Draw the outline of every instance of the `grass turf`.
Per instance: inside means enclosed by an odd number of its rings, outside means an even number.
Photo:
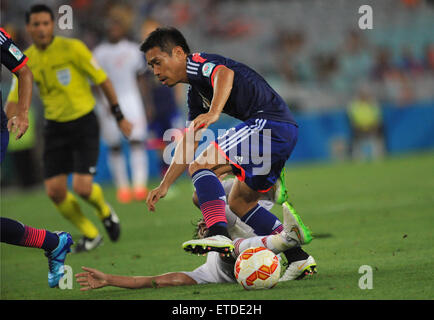
[[[316,238],[304,249],[316,259],[319,273],[307,280],[279,283],[273,290],[257,291],[245,291],[238,284],[217,284],[196,286],[133,290],[109,288],[86,292],[79,291],[79,285],[75,282],[72,290],[49,289],[47,282],[47,262],[41,250],[1,244],[1,299],[168,299],[173,300],[194,299],[270,299],[274,300],[313,299],[431,299],[434,295],[434,249],[433,216],[434,194],[434,152],[396,157],[373,163],[348,163],[318,164],[290,166],[287,171],[287,179],[291,200],[304,221],[312,230]],[[105,236],[105,244],[93,252],[68,256],[66,263],[72,267],[74,273],[80,272],[81,266],[93,267],[108,273],[127,275],[153,275],[173,271],[191,270],[203,263],[206,259],[182,252],[181,243],[191,238],[193,229],[191,222],[200,217],[200,212],[193,207],[191,200],[192,184],[187,178],[178,183],[172,198],[160,200],[156,213],[149,213],[143,204],[136,203],[121,205],[115,202],[115,190],[109,186],[104,187],[106,197],[118,213],[122,224],[121,240],[117,243],[111,243],[89,205],[80,200],[84,212],[92,220]],[[42,190],[29,193],[3,193],[1,201],[1,215],[18,220],[27,225],[50,230],[67,230],[77,241],[80,235],[55,209]],[[373,289],[361,290],[358,285],[361,275],[358,271],[362,265],[370,265],[373,271]],[[273,212],[281,218],[280,208],[273,208]]]

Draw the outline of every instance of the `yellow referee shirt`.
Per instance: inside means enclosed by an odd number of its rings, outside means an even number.
[[[60,122],[64,122],[74,120],[88,113],[94,108],[95,102],[88,79],[97,85],[99,85],[107,79],[107,75],[102,68],[98,66],[87,46],[81,40],[55,36],[51,44],[44,50],[37,49],[35,45],[30,46],[24,53],[29,59],[27,63],[33,74],[34,80],[38,86],[41,98],[44,105],[46,119]],[[15,76],[7,101],[18,102],[18,89],[16,77]]]

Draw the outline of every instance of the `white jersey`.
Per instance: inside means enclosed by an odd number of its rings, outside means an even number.
[[[205,263],[200,266],[193,271],[189,272],[182,272],[184,273],[193,279],[199,284],[218,283],[227,283],[236,282],[234,274],[234,263],[228,263],[224,262],[221,258],[219,253],[215,252],[209,252],[207,255],[207,259]]]
[[[111,43],[105,42],[96,47],[93,53],[94,57],[107,74],[113,84],[122,111],[126,119],[133,124],[133,129],[130,140],[144,141],[146,133],[146,121],[143,103],[137,81],[137,73],[145,69],[144,57],[137,44],[127,40],[122,40],[116,43]],[[116,145],[120,140],[121,136],[114,119],[109,110],[107,101],[103,95],[99,94],[97,98],[98,104],[97,112],[101,121],[101,130],[103,139],[110,145]]]

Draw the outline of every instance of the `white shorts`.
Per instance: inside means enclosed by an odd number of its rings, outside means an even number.
[[[143,104],[134,97],[127,97],[123,96],[119,98],[119,104],[123,113],[125,118],[133,124],[132,132],[129,138],[130,141],[145,141],[147,128],[147,123],[144,111]],[[108,107],[99,102],[96,111],[99,120],[101,136],[104,141],[109,147],[118,146],[121,144],[122,136],[123,136],[119,128],[115,119],[111,113]]]
[[[234,263],[227,263],[222,260],[219,253],[215,252],[209,252],[207,255],[207,259],[205,263],[197,268],[193,271],[189,272],[182,272],[187,275],[193,279],[199,284],[218,283],[232,283],[236,282],[234,274]]]

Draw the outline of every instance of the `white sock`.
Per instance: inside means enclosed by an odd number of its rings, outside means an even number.
[[[237,258],[239,254],[245,250],[251,247],[264,247],[272,251],[273,253],[278,254],[298,244],[293,240],[287,241],[284,237],[279,234],[273,234],[275,235],[263,236],[257,236],[245,239],[241,238],[236,239],[233,241],[235,248],[234,253]]]
[[[227,227],[229,234],[230,235],[232,239],[239,238],[248,238],[256,236],[253,229],[248,225],[241,221],[241,219],[234,213],[230,210],[229,205],[226,205],[226,209]]]
[[[147,153],[144,149],[143,145],[135,145],[130,147],[130,161],[132,174],[133,186],[136,187],[144,187],[147,185],[148,175],[148,157]]]
[[[114,181],[116,187],[119,188],[127,188],[129,185],[128,175],[124,155],[120,152],[109,152],[108,160],[111,171]]]
[[[237,219],[239,219],[237,215],[231,211],[231,210],[229,206],[230,205],[226,205],[225,207],[225,211],[227,220],[227,227],[228,229],[233,227],[234,226],[235,226]]]

